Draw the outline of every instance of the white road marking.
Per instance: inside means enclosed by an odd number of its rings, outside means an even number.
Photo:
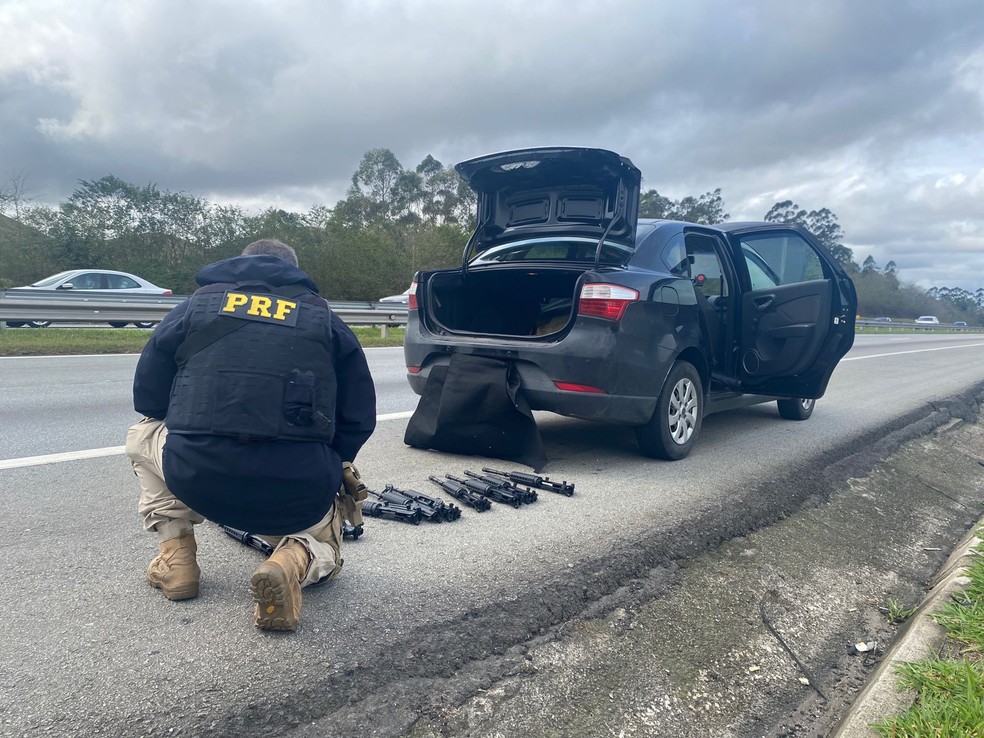
[[[971,347],[984,347],[984,343],[978,343],[974,344],[967,344],[959,346],[952,346],[929,348],[904,351],[896,351],[885,353],[875,354],[864,356],[850,357],[842,358],[841,362],[851,361],[909,354],[956,349],[961,349]]]
[[[0,460],[0,470],[43,465],[71,461],[120,455],[125,453],[125,446],[116,446],[97,449],[92,449],[35,456],[4,460]],[[413,410],[404,412],[390,413],[377,416],[377,422],[408,418],[413,415]]]
[[[409,418],[412,416],[414,411],[402,411],[404,412],[399,412],[380,415],[377,415],[377,422],[382,421],[398,419]]]
[[[0,470],[40,465],[85,459],[120,455],[124,453],[124,446],[93,449],[44,455],[16,459],[0,460]]]
[[[56,355],[36,355],[14,356],[8,356],[0,357],[0,360],[14,360],[37,359],[69,359],[84,358],[129,357],[135,359],[139,358],[139,354],[110,354],[105,354],[86,355],[82,354]]]

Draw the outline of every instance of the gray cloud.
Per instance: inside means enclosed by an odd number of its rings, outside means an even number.
[[[791,198],[809,210],[827,206],[837,214],[857,259],[896,260],[905,280],[977,288],[984,273],[984,211],[980,208],[984,167],[984,19],[978,0],[793,3],[763,0],[744,3],[710,0],[653,3],[642,0],[459,3],[452,0],[233,2],[108,3],[59,0],[9,0],[0,6],[0,173],[23,171],[39,197],[53,203],[68,196],[80,181],[112,173],[131,181],[248,205],[305,208],[341,197],[364,151],[388,147],[409,167],[430,153],[446,163],[511,147],[559,143],[609,147],[632,158],[643,171],[646,185],[675,198],[720,187],[733,217],[760,218],[776,200]]]

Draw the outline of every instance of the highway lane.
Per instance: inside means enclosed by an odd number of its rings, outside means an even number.
[[[136,484],[123,456],[0,470],[0,494],[7,504],[0,522],[8,579],[18,606],[9,611],[0,652],[1,735],[96,733],[127,735],[122,726],[138,725],[144,735],[165,735],[170,729],[196,735],[231,735],[249,725],[257,733],[282,724],[275,716],[285,712],[299,721],[316,718],[395,679],[447,674],[455,665],[496,653],[569,616],[659,562],[663,546],[677,546],[681,555],[694,555],[722,533],[697,524],[705,514],[741,515],[749,490],[799,470],[801,482],[790,488],[769,488],[760,513],[771,514],[815,493],[816,468],[853,445],[868,444],[905,415],[984,383],[984,342],[977,337],[920,336],[907,339],[861,336],[808,423],[781,422],[773,404],[712,416],[692,457],[672,464],[639,458],[630,431],[546,415],[539,417],[550,463],[546,473],[578,483],[573,499],[542,493],[539,503],[520,510],[497,508],[481,515],[467,511],[458,523],[415,527],[370,519],[366,536],[346,549],[345,571],[327,587],[306,592],[303,624],[298,634],[272,637],[250,628],[247,580],[259,557],[207,525],[199,531],[203,594],[192,603],[168,603],[143,583],[143,570],[153,553],[153,539],[140,530],[136,512]],[[0,360],[2,458],[117,445],[125,428],[132,357],[89,359]],[[410,449],[401,442],[406,419],[384,420],[358,460],[370,487],[390,483],[430,491],[426,477],[497,462]],[[416,404],[403,379],[399,349],[369,352],[380,381],[381,413],[409,410]],[[52,398],[41,424],[26,410],[32,395]],[[76,377],[74,391],[59,387]],[[86,361],[102,365],[89,374]]]
[[[0,358],[0,460],[122,446],[126,428],[138,418],[132,408],[130,390],[137,357],[133,355],[99,355],[95,356],[19,357]],[[875,354],[887,353],[897,357],[894,364],[901,368],[901,375],[889,370],[899,381],[905,381],[910,361],[922,367],[928,356],[940,352],[943,363],[970,361],[967,354],[984,343],[984,337],[977,335],[946,335],[917,334],[904,336],[859,336],[846,362],[870,358]],[[416,407],[417,399],[406,382],[402,348],[372,348],[366,352],[377,389],[377,412],[382,416],[410,412]],[[846,363],[835,374],[832,386],[836,387],[839,375],[845,371]],[[540,418],[548,422],[554,417],[543,413]],[[943,385],[960,386],[943,378]]]
[[[118,446],[123,444],[127,428],[140,417],[133,411],[131,389],[137,355],[98,355],[94,356],[29,357],[0,357],[0,460]],[[402,349],[386,348],[369,348],[366,353],[377,389],[377,412],[381,415],[410,411],[416,406],[416,399],[406,383]]]

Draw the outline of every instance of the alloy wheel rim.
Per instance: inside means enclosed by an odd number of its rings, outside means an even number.
[[[668,416],[668,426],[671,437],[676,444],[684,445],[692,438],[697,426],[699,404],[695,384],[687,377],[680,379],[674,386],[669,399]]]

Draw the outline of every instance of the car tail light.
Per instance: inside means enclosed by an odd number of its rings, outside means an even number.
[[[421,367],[419,366],[407,366],[407,372],[410,374],[417,374],[421,371]]]
[[[169,296],[173,295],[173,292],[171,290],[167,289],[165,290],[164,290],[162,294],[165,296]]]
[[[619,285],[600,283],[593,283],[582,286],[577,313],[581,315],[600,318],[617,322],[621,320],[628,305],[639,299],[639,292],[633,289]]]
[[[557,381],[553,382],[559,390],[587,393],[600,394],[605,394],[605,391],[599,388],[593,386]]]
[[[416,293],[418,288],[418,283],[413,280],[410,286],[410,291],[408,297],[408,310],[414,310],[418,309],[418,304],[417,297]]]

